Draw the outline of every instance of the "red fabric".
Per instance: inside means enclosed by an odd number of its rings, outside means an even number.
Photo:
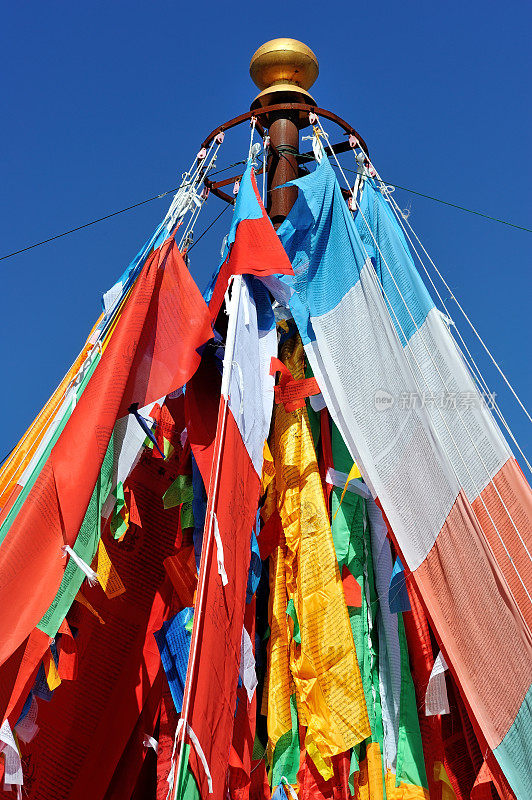
[[[256,183],[255,177],[252,171],[251,178],[253,189],[262,212],[262,218],[241,220],[237,226],[235,240],[231,248],[228,259],[231,266],[231,274],[251,274],[261,277],[276,274],[294,275],[292,265],[281,243],[265,210]]]
[[[411,610],[403,614],[417,703],[420,710],[419,717],[430,797],[438,800],[441,796],[441,783],[434,780],[434,763],[440,761],[444,766],[457,800],[469,800],[470,796],[477,800],[491,799],[491,789],[486,789],[484,778],[488,769],[491,781],[496,785],[501,797],[510,799],[514,796],[500,774],[500,769],[495,768],[496,779],[486,765],[482,772],[482,753],[487,751],[489,760],[496,760],[484,744],[479,743],[470,721],[469,716],[449,674],[447,681],[450,710],[448,715],[427,717],[424,713],[424,699],[434,660],[434,653],[427,619],[414,584],[409,578],[407,584]]]
[[[521,662],[519,673],[513,665],[512,682],[504,682],[508,664],[514,661],[512,649],[504,639],[499,647],[490,647],[489,634],[501,624],[515,626],[517,607],[511,602],[500,575],[465,495],[461,491],[430,552],[414,573],[410,573],[384,512],[383,516],[390,536],[404,564],[407,582],[415,582],[417,595],[449,667],[449,672],[460,692],[460,698],[481,752],[485,757],[498,793],[504,798],[513,796],[501,768],[488,744],[488,736],[496,739],[496,725],[500,726],[502,721],[496,695],[486,695],[482,705],[476,707],[477,715],[471,707],[472,692],[477,692],[488,674],[500,676],[501,688],[516,706],[525,691],[526,661]],[[451,608],[458,599],[468,614],[478,601],[478,596],[467,572],[470,563],[481,565],[483,579],[490,582],[491,605],[482,609],[487,624],[474,633],[481,642],[477,647],[472,639],[465,648],[462,641],[458,649],[467,656],[467,661],[462,660],[460,667],[462,683],[458,679],[459,670],[447,653],[444,644],[463,637],[463,631],[448,621],[453,617],[442,613],[444,607]],[[447,580],[441,580],[445,564],[456,564],[456,552],[461,552],[461,570],[447,572]],[[490,672],[478,668],[478,652],[490,658]],[[455,763],[451,758],[449,766],[462,770],[463,745]],[[445,739],[445,752],[449,753],[449,744]],[[463,557],[466,549],[470,556]],[[503,711],[508,717],[508,707]],[[443,725],[448,715],[443,715]]]
[[[77,675],[77,646],[71,630],[66,618],[59,629],[61,636],[59,650],[58,673],[61,680],[74,680]]]
[[[441,781],[434,781],[434,764],[439,761],[445,765],[452,784],[457,800],[465,800],[465,796],[460,790],[460,786],[452,773],[447,769],[448,765],[444,758],[444,752],[440,716],[426,716],[424,712],[425,695],[434,661],[434,657],[428,624],[425,614],[417,596],[414,586],[411,581],[407,581],[407,587],[411,610],[403,613],[403,618],[408,645],[411,669],[419,712],[419,720],[428,785],[431,800],[441,800]]]
[[[252,172],[251,180],[255,194],[262,211],[262,217],[258,219],[244,219],[239,222],[236,229],[235,240],[232,245],[228,256],[221,267],[219,273],[209,305],[212,317],[216,318],[221,307],[230,277],[237,274],[252,274],[260,277],[264,277],[275,274],[286,274],[293,275],[293,270],[289,259],[266,213],[257,189],[255,178]]]
[[[261,527],[257,540],[260,556],[263,561],[267,559],[278,545],[281,539],[283,530],[281,518],[277,509],[275,509],[266,522]]]
[[[312,395],[320,394],[320,389],[315,378],[313,377],[295,380],[287,366],[277,358],[271,357],[270,376],[280,371],[281,375],[278,385],[275,386],[275,401],[277,404],[282,402],[286,411],[292,411],[305,406],[305,399]]]
[[[193,454],[203,479],[206,491],[209,487],[211,466],[220,402],[221,376],[216,366],[214,355],[206,352],[197,371],[188,383],[185,395],[185,415],[188,437]]]
[[[178,553],[165,559],[164,563],[164,567],[174,587],[180,609],[194,605],[194,595],[197,584],[197,579],[195,558],[193,546],[186,546],[181,548]]]
[[[161,671],[159,671],[142,709],[141,713],[115,770],[105,796],[104,800],[121,800],[138,798],[144,800],[155,800],[156,792],[156,761],[157,757],[153,749],[144,745],[144,735],[154,736],[157,719],[160,711],[163,680],[165,680]]]
[[[177,250],[175,241],[166,242],[150,256],[133,288],[120,319],[94,373],[27,499],[8,532],[0,550],[0,665],[13,653],[39,621],[55,597],[67,561],[62,557],[61,546],[66,543],[73,545],[81,525],[117,418],[125,413],[133,402],[143,405],[164,395],[181,385],[191,377],[199,362],[197,350],[211,335],[207,308]]]
[[[257,696],[255,692],[251,701],[249,703],[246,688],[242,686],[237,689],[237,711],[235,719],[228,775],[229,796],[234,800],[249,800],[250,790],[250,779],[252,756],[256,725],[256,714]],[[255,654],[255,622],[256,600],[254,596],[250,603],[246,604],[244,625],[250,636],[253,646],[253,650]]]
[[[217,564],[217,551],[214,539],[208,553],[204,543],[199,576],[205,575],[205,591],[201,610],[196,609],[191,647],[192,655],[195,639],[202,644],[193,671],[189,665],[183,705],[185,709],[188,693],[190,697],[189,722],[200,742],[210,769],[213,785],[212,800],[222,800],[233,733],[235,707],[247,581],[250,558],[250,539],[259,497],[260,481],[250,459],[232,414],[228,410],[222,453],[218,493],[214,508],[223,545],[225,568],[229,583],[223,587]],[[204,768],[191,747],[190,763],[204,798],[208,795],[208,785]]]
[[[0,672],[0,716],[3,721],[8,716],[12,728],[16,722],[26,699],[33,685],[41,660],[49,647],[50,641],[48,636],[38,629],[34,629],[28,637],[1,667]]]
[[[167,681],[163,679],[162,686],[162,695],[160,715],[157,761],[157,789],[156,796],[157,800],[166,800],[169,787],[167,780],[171,767],[171,760],[173,749],[175,733],[179,717],[175,707]]]
[[[56,800],[97,800],[105,796],[125,749],[131,746],[140,754],[139,736],[131,738],[157,677],[162,669],[154,634],[175,611],[175,601],[171,584],[163,568],[164,559],[175,552],[178,509],[164,509],[161,497],[176,476],[170,465],[156,460],[146,450],[130,478],[143,520],[143,528],[132,527],[122,542],[115,542],[105,530],[107,552],[127,591],[118,599],[108,599],[99,586],[84,589],[88,599],[102,617],[104,625],[77,603],[69,613],[70,626],[77,628],[78,674],[76,681],[62,681],[50,703],[39,702],[39,733],[29,745],[22,745],[23,760],[27,764],[29,800],[52,797]],[[153,728],[141,732],[153,734]]]
[[[345,564],[342,570],[342,583],[346,605],[359,608],[362,604],[361,591],[361,586],[349,570]]]
[[[250,795],[250,800],[271,800],[271,793],[268,779],[266,771],[266,767],[264,759],[259,761],[253,762],[252,761]]]
[[[300,767],[298,774],[299,791],[298,796],[300,800],[352,800],[348,783],[350,760],[350,753],[346,752],[332,758],[334,773],[332,778],[326,781],[322,777],[310,757],[306,753]]]

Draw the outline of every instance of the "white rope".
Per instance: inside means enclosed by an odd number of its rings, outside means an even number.
[[[270,138],[267,135],[263,140],[263,159],[262,182],[262,199],[263,205],[266,209],[266,170],[268,151]]]
[[[471,362],[470,364],[456,341],[454,343],[476,379],[480,382],[480,386],[493,400],[493,406],[503,425],[518,450],[532,474],[532,467],[519,445],[494,398],[494,394],[490,389],[468,347],[457,325],[453,323],[457,334]],[[413,233],[412,227],[398,205],[388,188],[384,183],[376,170],[376,176],[380,182],[380,188],[381,192],[390,206],[408,241],[424,270],[438,298],[449,318],[451,314],[435,283],[408,232],[403,222],[405,220]],[[454,338],[451,330],[449,330],[450,335]]]
[[[490,351],[454,293],[439,270],[427,251],[413,228],[407,220],[405,221],[442,282],[468,323],[475,334],[489,357],[529,420],[532,422],[532,417],[520,399],[513,387]],[[376,173],[380,181],[380,176]]]
[[[518,577],[529,600],[532,604],[532,599],[498,529],[470,472],[466,462],[442,413],[440,407],[436,406],[447,431],[476,491],[511,564]],[[386,266],[400,296],[420,336],[422,342],[428,354],[442,381],[444,388],[448,391],[442,375],[429,350],[404,298],[384,257],[369,225],[357,201],[353,200],[361,215],[382,259]],[[374,278],[380,291],[384,294],[390,310],[392,311],[409,350],[419,372],[423,378],[428,389],[431,390],[411,347],[408,338],[404,332],[393,307],[385,291],[384,287],[380,282],[363,242],[362,243],[368,262],[372,267],[370,273]],[[327,141],[331,152],[334,157],[348,187],[352,191],[350,185],[331,145],[327,134],[318,119],[319,125]],[[530,553],[518,531],[509,512],[501,497],[500,499],[529,557]],[[519,611],[519,606],[503,574],[502,577]],[[458,414],[478,454],[476,446],[459,412]],[[459,485],[462,485],[452,462],[448,460]],[[410,364],[410,371],[419,390],[419,384]],[[485,538],[493,557],[497,561],[489,540]],[[433,431],[443,449],[443,445],[436,430]],[[397,335],[400,346],[403,346]],[[491,484],[493,482],[488,472]]]
[[[99,578],[98,574],[68,545],[64,545],[62,548],[64,558],[67,553],[76,565],[85,575],[90,586],[94,586]]]
[[[209,162],[207,163],[208,154],[204,161],[205,166],[200,170],[196,170],[195,176],[189,185],[187,192],[189,207],[190,209],[192,202],[194,205],[194,209],[185,229],[180,239],[179,246],[179,250],[181,250],[189,234],[193,233],[194,227],[207,198],[203,196],[198,198],[196,193],[199,183],[205,174],[211,170],[216,160],[222,141],[219,141],[217,146]],[[213,139],[209,153],[210,153],[215,142]]]
[[[255,131],[257,119],[254,115],[250,121],[251,132],[250,135],[250,141],[248,155],[248,161],[250,157],[251,159],[252,153],[253,139]]]

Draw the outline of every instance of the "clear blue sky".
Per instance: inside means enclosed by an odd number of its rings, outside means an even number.
[[[248,76],[249,57],[264,40],[289,35],[307,42],[319,57],[321,73],[313,92],[319,104],[347,119],[365,137],[380,173],[390,181],[531,227],[530,33],[532,14],[529,3],[460,2],[432,3],[406,2],[298,4],[233,2],[29,2],[3,4],[0,56],[3,77],[1,143],[2,178],[1,255],[169,189],[177,184],[210,129],[246,109],[257,91]],[[166,211],[168,197],[1,263],[0,333],[2,376],[0,399],[0,456],[10,449],[58,383],[79,350],[99,311],[102,292],[109,288]],[[527,404],[532,407],[530,344],[532,234],[513,229],[398,191],[399,205],[410,210],[414,227]],[[228,212],[192,251],[191,271],[202,289],[216,264],[221,240],[230,225]],[[481,355],[479,359],[523,447],[531,457],[532,428]],[[250,131],[228,135],[219,162],[220,168],[244,156]],[[197,226],[197,236],[221,208],[221,202],[212,196]]]

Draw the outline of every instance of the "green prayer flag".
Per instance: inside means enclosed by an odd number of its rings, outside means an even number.
[[[193,498],[192,479],[190,475],[178,475],[175,481],[172,483],[163,496],[163,504],[165,509],[175,507],[185,503],[192,503]]]
[[[101,516],[102,508],[110,492],[114,466],[114,433],[111,438],[84,518],[73,548],[76,554],[84,561],[90,565],[96,553],[101,533]],[[56,635],[86,576],[75,563],[73,559],[69,558],[59,589],[51,605],[42,618],[37,627],[53,639]]]
[[[286,614],[292,618],[294,626],[293,640],[298,644],[301,644],[301,639],[300,628],[298,620],[297,613],[294,602],[293,598],[290,598],[287,603]]]
[[[290,698],[291,729],[282,735],[277,742],[275,748],[272,761],[272,768],[271,773],[272,787],[276,787],[281,782],[281,778],[284,776],[289,784],[293,784],[297,782],[297,774],[299,770],[300,762],[300,753],[299,728],[296,701],[296,697],[293,693]]]

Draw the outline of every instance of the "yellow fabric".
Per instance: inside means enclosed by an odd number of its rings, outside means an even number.
[[[98,576],[98,580],[107,597],[111,599],[125,593],[125,587],[112,563],[102,539],[99,540],[97,555],[97,564],[96,571]]]
[[[383,800],[384,796],[383,789],[383,781],[382,764],[380,747],[378,742],[369,742],[366,747],[366,757],[359,763],[359,771],[354,775],[355,783],[355,797],[359,800]]]
[[[305,739],[305,747],[308,754],[314,763],[318,771],[324,780],[326,781],[332,778],[334,774],[334,770],[331,757],[322,758],[310,734],[307,732]]]
[[[50,690],[51,691],[55,690],[61,683],[61,679],[58,672],[53,656],[49,649],[44,658],[44,666],[47,683]]]
[[[424,788],[410,784],[402,783],[396,787],[396,777],[393,772],[389,771],[385,775],[386,789],[386,794],[387,800],[430,800],[429,792]]]
[[[267,716],[268,736],[267,756],[270,763],[277,743],[281,736],[291,729],[290,697],[295,691],[289,667],[289,639],[288,618],[286,613],[287,599],[285,581],[285,568],[283,548],[277,546],[270,559],[269,575],[270,585],[269,608],[270,631],[271,630],[268,646],[267,678],[264,689],[262,713]]]
[[[443,764],[439,761],[434,763],[434,781],[441,781],[441,796],[442,800],[456,800],[456,796],[453,789]]]
[[[271,452],[267,441],[265,441],[263,451],[262,485],[262,492],[265,493],[274,477],[275,469]]]
[[[285,612],[288,599],[293,598],[301,633],[301,646],[289,638],[290,668],[295,685],[300,723],[307,725],[312,742],[323,759],[345,752],[371,734],[362,684],[327,511],[306,408],[287,413],[282,403],[275,406],[275,417],[272,441],[275,470],[275,494],[286,542],[278,548],[275,563],[275,593],[282,595],[282,601],[275,598],[285,616],[283,620],[272,614],[271,628],[276,620],[289,636]],[[296,380],[304,377],[304,356],[301,341],[298,337],[285,342],[282,353],[283,360]],[[268,712],[273,704],[270,672]],[[284,559],[284,591],[282,571]]]
[[[341,496],[339,505],[334,516],[334,520],[337,515],[343,501],[345,495],[348,488],[349,483],[352,479],[361,478],[361,473],[355,461],[351,468],[349,473]]]

